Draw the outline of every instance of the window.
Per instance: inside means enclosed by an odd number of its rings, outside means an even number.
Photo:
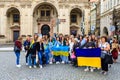
[[[46,16],[50,16],[50,11],[48,11],[50,10],[46,11]]]
[[[76,21],[77,23],[77,15],[73,14],[71,16],[71,22],[75,23]]]
[[[20,15],[18,14],[13,14],[13,22],[19,22],[20,19]]]
[[[41,12],[41,16],[45,16],[45,11],[43,9]]]
[[[50,16],[50,10],[41,10],[41,16]]]

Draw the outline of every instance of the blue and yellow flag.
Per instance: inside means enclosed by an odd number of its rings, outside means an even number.
[[[62,46],[56,47],[55,45],[52,49],[53,53],[53,55],[58,56],[62,55],[63,56],[69,56],[69,47],[67,46]]]
[[[78,66],[89,66],[99,68],[101,68],[101,56],[100,58],[101,54],[101,49],[99,48],[94,48],[92,49],[76,49],[76,53],[78,64]]]

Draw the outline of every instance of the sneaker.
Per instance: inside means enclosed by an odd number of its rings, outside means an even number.
[[[109,68],[111,68],[111,65],[108,65]]]
[[[63,61],[60,63],[64,64],[66,62]]]
[[[99,70],[102,68],[97,68]]]
[[[49,64],[54,64],[51,62],[49,62]]]
[[[87,68],[83,70],[86,72],[89,71],[89,68]]]
[[[106,71],[102,74],[104,75],[107,75],[108,73]]]
[[[28,65],[28,63],[25,64]]]
[[[101,71],[100,74],[103,74],[104,72],[105,71]]]
[[[30,70],[32,67],[33,66],[29,66]]]
[[[94,69],[92,68],[89,70],[92,72],[94,72]]]
[[[41,68],[43,68],[41,64],[40,67]]]
[[[69,61],[68,60],[68,64],[71,64],[73,62]]]
[[[20,65],[16,65],[16,67],[20,68],[22,66]]]
[[[33,67],[36,68],[37,68],[35,64]]]
[[[56,64],[60,64],[61,63],[57,61]]]

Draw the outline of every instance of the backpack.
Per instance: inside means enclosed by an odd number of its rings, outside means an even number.
[[[15,45],[14,46],[14,52],[19,51],[21,50]]]

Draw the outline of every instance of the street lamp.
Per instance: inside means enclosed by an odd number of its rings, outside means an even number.
[[[84,30],[85,26],[84,19],[84,13],[85,13],[83,9],[82,14],[81,27],[80,25],[81,29],[82,35],[84,35]]]
[[[56,22],[57,26],[57,34],[59,32],[59,28],[60,20],[58,18]]]

